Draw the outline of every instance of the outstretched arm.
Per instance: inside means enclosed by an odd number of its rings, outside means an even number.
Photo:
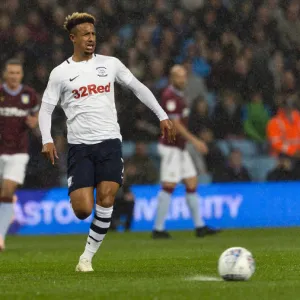
[[[138,99],[154,112],[160,121],[160,123],[161,133],[163,137],[166,135],[169,141],[174,141],[176,136],[176,132],[175,128],[173,124],[169,119],[166,113],[159,104],[152,92],[142,83],[136,78],[134,76],[130,82],[129,82],[127,86],[131,89]]]
[[[168,119],[168,117],[166,113],[161,107],[153,94],[144,84],[140,82],[137,78],[133,77],[128,86],[142,103],[143,103],[154,112],[159,119],[160,121]]]
[[[176,131],[174,126],[163,109],[161,107],[154,96],[152,92],[142,83],[137,79],[134,76],[130,71],[120,60],[116,59],[117,72],[116,77],[117,82],[127,87],[132,90],[135,95],[148,107],[156,114],[160,121],[160,125],[162,136],[166,135],[169,141],[174,141],[176,136]]]

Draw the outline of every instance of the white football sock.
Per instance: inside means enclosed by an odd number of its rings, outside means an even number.
[[[14,214],[13,203],[0,202],[0,235],[4,240],[12,220]]]
[[[187,203],[189,207],[193,220],[195,228],[201,227],[205,226],[205,223],[200,213],[199,201],[197,193],[196,192],[194,193],[187,193],[186,196]]]
[[[100,206],[96,204],[95,213],[95,215],[90,227],[89,235],[88,236],[87,241],[84,252],[81,256],[81,258],[85,258],[91,261],[93,257],[98,250],[103,241],[104,238],[110,226],[112,213],[113,211],[113,207],[105,208]]]
[[[171,194],[165,191],[166,190],[161,190],[158,196],[158,200],[156,216],[154,228],[154,230],[161,231],[163,231],[165,228],[165,221],[168,211],[171,199]]]

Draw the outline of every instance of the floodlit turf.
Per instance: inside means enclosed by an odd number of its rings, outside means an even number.
[[[150,233],[109,233],[93,263],[95,272],[86,274],[73,272],[78,258],[85,242],[85,236],[10,237],[7,241],[7,249],[4,253],[0,253],[0,299],[64,299],[68,300],[75,299],[172,299],[249,300],[284,299],[293,300],[300,299],[300,228],[287,229],[247,230],[226,231],[217,236],[200,239],[195,238],[192,232],[173,232],[173,240],[150,240]],[[190,279],[214,279],[218,277],[216,267],[218,258],[221,252],[231,246],[241,246],[251,250],[257,262],[257,268],[256,272],[249,282],[199,281]]]

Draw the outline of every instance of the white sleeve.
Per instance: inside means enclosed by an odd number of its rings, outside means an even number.
[[[116,58],[116,68],[117,66],[116,75],[116,79],[119,84],[126,86],[129,84],[134,76],[131,72],[120,60]]]
[[[53,140],[51,134],[51,128],[52,114],[54,110],[56,105],[50,104],[46,102],[42,102],[41,108],[40,109],[38,118],[40,131],[41,131],[42,139],[42,143],[43,145],[47,143],[53,143]]]
[[[44,102],[55,105],[57,104],[60,98],[61,92],[61,78],[60,78],[58,69],[54,69],[51,73],[49,78],[47,86],[42,98],[42,102]]]
[[[130,83],[127,85],[133,92],[142,103],[143,103],[154,112],[159,119],[160,121],[168,119],[168,115],[166,113],[162,108],[151,91],[144,84],[140,82],[137,78],[133,77]]]
[[[131,89],[138,99],[154,112],[159,119],[160,121],[168,119],[168,117],[166,113],[162,108],[151,91],[142,83],[135,77],[133,76],[131,80],[126,86],[130,89]]]
[[[154,112],[160,121],[167,119],[169,118],[166,113],[161,107],[154,96],[152,92],[142,83],[136,78],[134,76],[128,68],[118,59],[116,59],[117,68],[116,77],[117,82],[124,86],[126,86],[131,89],[138,99]]]

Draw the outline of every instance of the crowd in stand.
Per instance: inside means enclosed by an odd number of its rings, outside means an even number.
[[[201,174],[210,174],[212,181],[219,182],[256,180],[257,159],[267,159],[270,163],[264,179],[277,180],[294,180],[299,178],[298,163],[300,156],[300,128],[298,87],[300,78],[300,5],[298,0],[242,0],[129,0],[96,0],[92,1],[74,0],[33,0],[28,1],[12,0],[0,2],[0,65],[13,56],[23,60],[25,71],[25,82],[33,87],[41,95],[45,89],[50,70],[72,54],[72,45],[63,29],[64,16],[76,11],[85,11],[95,15],[98,21],[96,27],[98,42],[97,53],[119,57],[137,78],[146,84],[159,100],[162,91],[168,84],[168,72],[171,65],[183,64],[188,71],[186,97],[191,109],[189,126],[191,131],[208,143],[210,151],[205,157],[191,151]],[[157,141],[159,134],[159,125],[155,116],[127,90],[116,88],[116,100],[122,134],[125,142],[137,142],[137,153],[127,161],[129,176],[133,183],[148,183],[157,182],[157,164],[151,160],[156,157],[143,148],[147,144]],[[31,157],[25,186],[32,187],[61,185],[65,173],[66,131],[64,114],[58,106],[54,114],[52,131],[61,158],[58,167],[50,169],[40,154],[41,143],[38,131],[31,133]],[[253,154],[248,155],[249,146],[256,148]]]

